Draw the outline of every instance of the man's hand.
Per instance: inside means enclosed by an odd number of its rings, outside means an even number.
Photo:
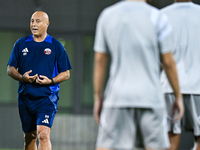
[[[93,115],[95,120],[99,125],[100,121],[100,116],[102,108],[102,103],[103,101],[99,98],[97,97],[99,96],[94,96],[94,102],[93,111]]]
[[[52,82],[52,80],[45,76],[41,75],[36,78],[36,83],[40,84],[41,85],[50,85]]]
[[[28,75],[33,71],[31,70],[26,72],[25,72],[23,76],[22,75],[22,80],[23,82],[32,83],[35,81],[38,76],[37,74],[33,76]]]
[[[175,116],[174,121],[177,121],[181,119],[184,113],[184,108],[181,94],[180,96],[177,97],[173,105],[172,114],[172,116],[176,115],[176,118]],[[177,114],[175,113],[177,109],[178,113]]]

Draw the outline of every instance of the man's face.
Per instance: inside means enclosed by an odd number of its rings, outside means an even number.
[[[47,17],[44,13],[40,12],[37,12],[33,14],[30,21],[30,28],[33,35],[38,37],[43,35],[47,32],[48,24],[49,26],[48,15]]]

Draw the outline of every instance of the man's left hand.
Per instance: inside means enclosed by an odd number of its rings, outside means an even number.
[[[52,80],[45,76],[41,75],[40,75],[40,76],[36,78],[36,83],[40,84],[41,85],[50,85],[52,81],[50,81]]]

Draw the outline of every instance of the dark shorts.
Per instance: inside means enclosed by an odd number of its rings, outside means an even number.
[[[26,133],[38,130],[37,129],[37,125],[43,125],[48,127],[51,128],[55,115],[57,111],[57,104],[58,98],[56,95],[50,96],[52,97],[47,97],[40,99],[36,100],[32,100],[31,97],[22,95],[23,94],[19,94],[18,99],[18,103],[19,113],[22,125],[22,128],[25,133]]]

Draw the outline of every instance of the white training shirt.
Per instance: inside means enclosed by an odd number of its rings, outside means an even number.
[[[168,23],[166,15],[161,15],[157,9],[144,2],[138,1],[121,1],[103,10],[98,19],[95,38],[94,51],[102,53],[109,53],[111,57],[110,76],[104,94],[104,107],[142,107],[146,108],[153,107],[158,107],[160,108],[165,106],[164,102],[164,98],[161,91],[160,76],[160,69],[159,65],[160,59],[160,54],[168,53],[172,50],[170,32],[171,34],[171,27]]]
[[[195,4],[191,2],[177,2],[161,10],[163,12],[169,17],[169,20],[172,25],[173,29],[174,43],[174,51],[173,53],[175,61],[176,61],[179,81],[181,93],[186,94],[200,94],[200,6]],[[161,81],[164,93],[171,93],[173,92],[168,80],[164,71],[163,71],[161,75]]]

